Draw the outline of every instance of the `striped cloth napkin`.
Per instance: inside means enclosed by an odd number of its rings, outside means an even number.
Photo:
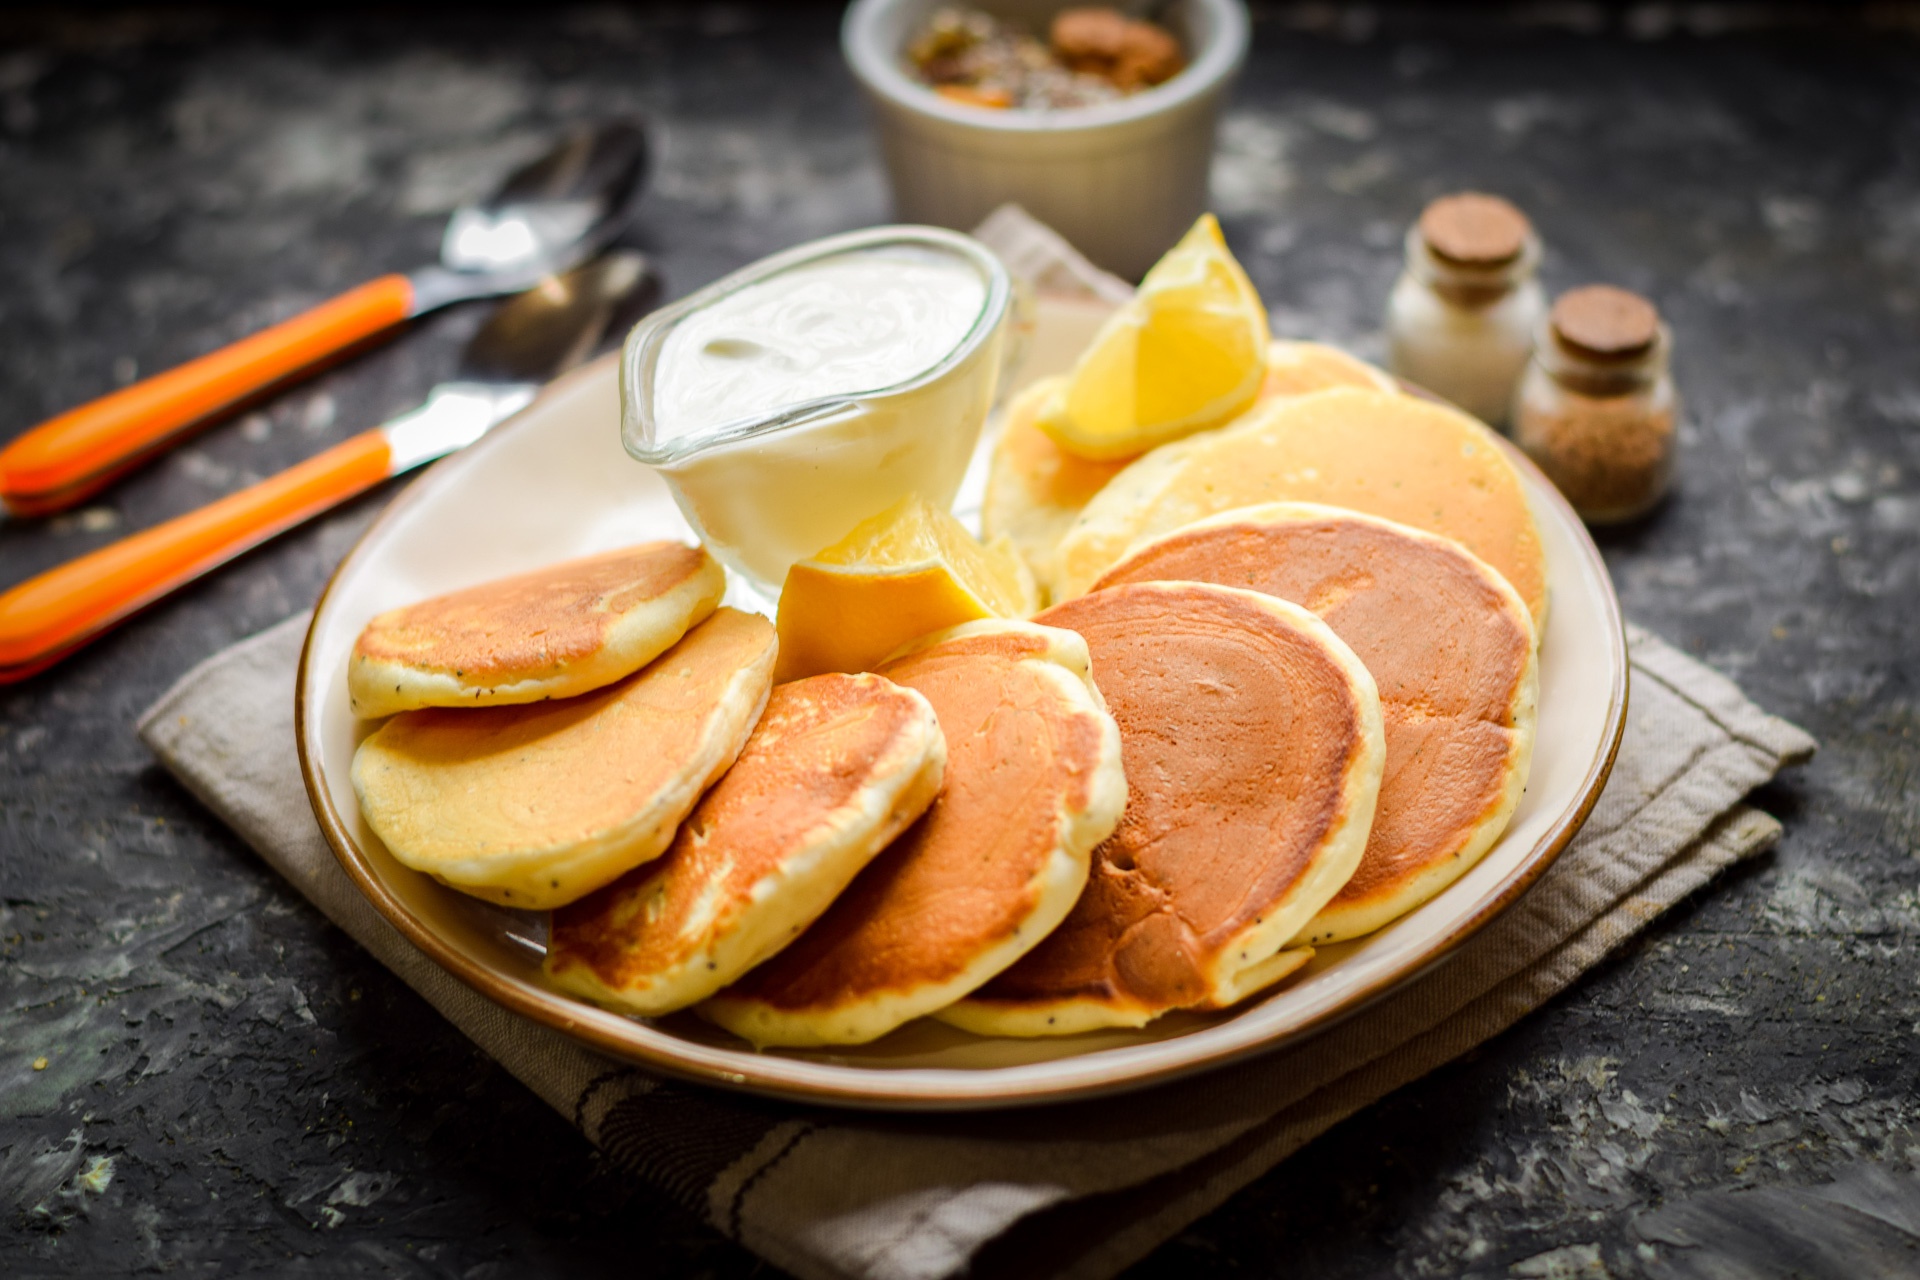
[[[1732,683],[1641,630],[1630,629],[1631,707],[1613,776],[1585,828],[1527,895],[1423,978],[1305,1043],[1192,1080],[1111,1100],[997,1114],[905,1116],[834,1112],[756,1100],[667,1082],[601,1057],[556,1032],[500,1009],[437,967],[375,912],[336,863],[310,811],[295,756],[293,678],[307,618],[299,616],[215,656],[186,676],[141,719],[139,731],[158,759],[306,897],[621,1165],[776,1265],[807,1279],[930,1280],[959,1275],[1108,1277],[1140,1257],[1343,1118],[1504,1030],[1724,868],[1769,846],[1781,828],[1741,797],[1815,749],[1805,732],[1753,706]]]

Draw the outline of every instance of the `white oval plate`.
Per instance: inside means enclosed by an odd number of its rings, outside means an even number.
[[[1623,623],[1603,563],[1579,521],[1537,470],[1520,460],[1546,550],[1552,604],[1542,650],[1538,732],[1528,789],[1504,837],[1474,869],[1426,905],[1370,937],[1321,952],[1303,976],[1226,1014],[1167,1016],[1145,1029],[1032,1040],[978,1038],[924,1019],[867,1046],[822,1051],[758,1052],[691,1015],[637,1021],[585,1004],[546,985],[540,970],[543,918],[488,906],[398,865],[361,818],[348,776],[354,749],[371,726],[350,715],[344,683],[350,647],[368,618],[391,607],[555,561],[652,538],[693,536],[656,474],[627,458],[620,444],[615,364],[609,358],[574,372],[478,444],[438,464],[391,504],[337,570],[314,616],[298,676],[297,729],[303,773],[316,816],[339,861],[379,911],[447,970],[496,1002],[611,1054],[668,1074],[765,1094],[850,1106],[926,1109],[1022,1105],[1139,1087],[1281,1045],[1315,1031],[1410,979],[1444,956],[1532,885],[1584,821],[1610,770],[1625,719],[1627,668]]]

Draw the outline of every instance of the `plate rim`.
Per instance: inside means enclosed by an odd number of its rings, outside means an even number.
[[[965,1083],[928,1084],[907,1079],[911,1071],[818,1064],[833,1072],[861,1072],[872,1084],[790,1079],[756,1069],[756,1062],[792,1063],[742,1050],[738,1070],[712,1066],[621,1038],[566,1012],[575,999],[553,992],[545,1001],[459,952],[390,892],[365,857],[333,803],[323,763],[311,748],[307,697],[310,657],[334,587],[382,533],[434,487],[425,473],[390,500],[334,568],[313,608],[297,665],[294,712],[296,745],[303,785],[324,839],[349,879],[380,915],[432,961],[486,1000],[562,1033],[599,1053],[684,1081],[790,1101],[877,1111],[952,1111],[1006,1109],[1051,1104],[1134,1091],[1225,1067],[1315,1037],[1451,959],[1464,943],[1533,888],[1585,823],[1610,776],[1623,736],[1631,685],[1624,619],[1610,575],[1590,532],[1563,496],[1510,440],[1490,428],[1493,438],[1577,535],[1574,545],[1599,582],[1615,663],[1602,735],[1572,804],[1559,814],[1522,861],[1434,942],[1357,990],[1351,998],[1281,1033],[1143,1069],[1121,1065],[1099,1070],[1097,1053],[1081,1076],[1021,1085],[993,1084],[1008,1068],[931,1068]],[[550,382],[531,405],[461,452],[472,455],[523,426],[536,406],[573,382],[602,375],[618,356],[614,352]],[[1191,1037],[1183,1036],[1156,1043],[1171,1046]]]

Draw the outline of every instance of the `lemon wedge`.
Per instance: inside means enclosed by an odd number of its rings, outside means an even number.
[[[781,681],[827,672],[856,672],[872,669],[898,648],[926,634],[972,620],[991,617],[1025,617],[1039,606],[1032,575],[1010,542],[1003,537],[983,546],[952,516],[914,495],[856,526],[843,540],[790,568],[780,597],[776,626],[780,650],[774,678]]]
[[[1146,275],[1134,298],[1105,322],[1063,386],[1042,410],[1038,425],[1066,449],[1088,459],[1126,458],[1233,418],[1254,404],[1265,376],[1269,338],[1266,311],[1248,277],[1227,248],[1214,215],[1206,214]]]

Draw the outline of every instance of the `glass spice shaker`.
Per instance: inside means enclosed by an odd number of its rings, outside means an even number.
[[[1513,435],[1521,446],[1589,524],[1629,521],[1651,509],[1665,493],[1671,477],[1680,404],[1669,373],[1670,335],[1652,304],[1635,294],[1608,286],[1590,286],[1565,293],[1554,304],[1513,402]]]
[[[1405,267],[1390,296],[1387,317],[1390,371],[1455,403],[1493,426],[1503,424],[1547,304],[1536,274],[1542,249],[1526,215],[1503,198],[1464,192],[1430,202],[1405,239]]]

